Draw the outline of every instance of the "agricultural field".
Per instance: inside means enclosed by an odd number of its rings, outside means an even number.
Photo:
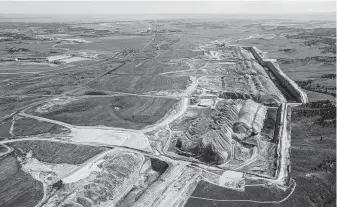
[[[39,206],[82,207],[107,206],[164,207],[227,206],[332,206],[336,199],[336,138],[336,48],[335,21],[298,21],[294,19],[214,18],[160,18],[145,20],[90,19],[86,21],[59,21],[31,19],[13,19],[0,17],[0,56],[0,187],[0,206]]]

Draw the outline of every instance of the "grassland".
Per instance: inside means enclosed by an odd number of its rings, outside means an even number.
[[[332,101],[336,101],[336,97],[329,95],[317,92],[311,91],[305,91],[307,95],[310,102],[313,102],[323,100],[328,100],[334,102]]]
[[[61,68],[57,68],[54,70],[47,73],[31,74],[22,74],[15,76],[12,78],[7,78],[9,75],[5,75],[0,85],[3,89],[0,93],[0,95],[25,95],[29,94],[40,95],[53,95],[60,94],[71,89],[77,86],[79,87],[85,84],[98,76],[111,70],[120,64],[112,61],[103,61],[101,62],[94,62],[84,65],[78,64],[74,66],[68,67],[64,70]]]
[[[140,49],[146,45],[150,40],[150,37],[143,37],[139,36],[141,37],[123,38],[110,38],[102,39],[92,43],[82,44],[64,44],[60,45],[60,48],[67,48],[73,50],[81,50],[90,48],[91,50],[104,51],[115,53],[119,51],[124,48]]]
[[[276,201],[281,200],[285,197],[291,192],[292,186],[285,192],[281,190],[276,187],[270,186],[252,186],[246,187],[244,192],[223,188],[206,182],[201,180],[198,185],[192,196],[197,197],[201,197],[213,199],[228,200],[242,200],[267,201]],[[217,202],[217,201],[212,202],[194,198],[190,198],[185,206],[194,206],[198,207],[205,206],[238,206],[242,207],[245,206],[278,206],[276,205],[270,204],[254,203],[242,201],[243,202],[231,201],[225,201],[221,202],[221,201]]]
[[[317,88],[325,92],[325,89],[335,91],[336,86],[335,81],[330,81],[330,82],[323,78],[318,78],[319,76],[331,74],[336,74],[336,51],[334,50],[336,42],[336,30],[333,28],[320,28],[320,23],[311,25],[307,22],[297,23],[296,29],[290,25],[292,23],[284,22],[284,26],[273,27],[272,25],[264,26],[256,31],[256,32],[261,34],[260,38],[253,38],[253,37],[241,40],[239,42],[246,45],[252,45],[256,46],[262,50],[268,52],[268,57],[277,59],[280,65],[280,67],[292,80],[300,81],[315,80],[315,84],[310,89],[316,88],[317,84],[321,87]],[[273,38],[267,39],[261,38],[264,36],[262,35],[273,34]]]
[[[92,89],[108,91],[119,92],[131,93],[136,94],[140,94],[157,91],[157,92],[164,91],[180,91],[186,89],[190,82],[190,76],[168,75],[164,73],[186,70],[190,68],[185,62],[169,63],[166,62],[168,57],[164,58],[162,62],[161,56],[156,60],[146,59],[144,60],[135,60],[126,64],[123,66],[106,74],[100,78],[97,79],[88,85]],[[127,57],[121,57],[124,59]]]
[[[21,149],[25,153],[32,151],[34,157],[42,162],[53,163],[60,164],[58,163],[77,164],[81,164],[92,157],[100,153],[105,150],[104,148],[88,146],[84,145],[79,145],[64,143],[55,142],[40,140],[41,141],[36,140],[28,141],[13,142],[7,145],[14,148],[15,152],[22,155]]]
[[[115,70],[108,74],[116,75],[121,74],[128,75],[132,75],[136,76],[141,75],[158,75],[161,73],[166,73],[170,72],[181,71],[189,69],[189,67],[186,63],[182,62],[179,62],[172,64],[166,62],[162,62],[162,55],[155,60],[150,59],[144,60],[136,60],[121,67],[116,70]],[[175,53],[167,55],[171,58],[169,58],[169,60],[173,59]]]
[[[336,89],[335,85],[336,79],[336,74],[325,74],[318,77],[307,80],[299,81],[297,81],[298,85],[307,90],[321,93],[330,95],[336,97]]]
[[[32,112],[36,115],[51,119],[76,125],[89,126],[101,125],[134,129],[140,129],[145,126],[153,124],[165,116],[165,114],[179,101],[176,99],[133,96],[116,96],[112,97],[100,97],[86,98],[71,102],[71,103],[53,108],[45,113]]]
[[[9,62],[5,63],[0,63],[0,73],[19,73],[26,72],[28,73],[50,71],[59,69],[60,67],[57,66],[57,65],[45,63],[29,63],[29,64],[21,62],[11,63],[7,63]]]
[[[7,138],[11,136],[9,132],[10,128],[12,124],[12,122],[2,122],[0,125],[0,139]]]
[[[292,134],[291,163],[292,161],[292,176],[298,184],[296,189],[292,198],[283,205],[301,205],[330,206],[334,206],[336,197],[335,196],[336,186],[335,188],[336,178],[336,128],[335,103],[324,101],[317,101],[293,109]]]
[[[25,172],[20,169],[20,163],[18,162],[13,152],[4,156],[0,157],[0,187],[0,206],[7,207],[19,206],[32,207],[36,205],[40,200],[43,196],[43,187],[42,183],[36,180],[29,174]]]
[[[7,147],[3,146],[5,145],[0,145],[0,154],[5,153],[8,151]]]
[[[16,119],[14,124],[13,133],[14,136],[31,136],[43,134],[47,134],[47,133],[51,135],[58,134],[66,134],[70,132],[70,130],[65,127],[51,123],[45,122],[41,122],[31,118],[25,118],[21,117],[20,119]]]
[[[23,97],[18,96],[20,97],[0,97],[0,117],[5,117],[17,111],[17,110],[35,102],[38,101],[45,99],[47,97],[39,96],[33,96],[29,97],[21,96]]]
[[[141,94],[149,92],[171,91],[169,92],[180,91],[186,89],[190,82],[189,76],[174,76],[170,77],[161,75],[145,75],[141,76],[119,75],[107,75],[89,85],[92,89],[108,91]]]

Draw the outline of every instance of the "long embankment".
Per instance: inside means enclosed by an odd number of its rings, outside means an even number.
[[[283,72],[276,63],[274,59],[264,59],[262,53],[259,49],[254,46],[255,47],[244,47],[251,52],[260,65],[261,65],[265,67],[273,73],[274,75],[279,81],[282,86],[283,87],[296,98],[296,101],[300,103],[307,103],[308,99],[306,93],[302,91],[300,87]]]
[[[287,186],[290,180],[290,149],[291,135],[290,126],[291,112],[291,108],[289,108],[288,104],[282,104],[281,107],[281,113],[279,119],[280,121],[279,126],[280,128],[277,135],[279,140],[278,142],[277,151],[278,161],[277,165],[277,169],[274,182],[275,183],[281,186]]]
[[[258,62],[261,65],[271,72],[275,77],[283,88],[295,98],[297,103],[284,103],[280,106],[281,110],[280,114],[278,118],[280,120],[278,134],[277,132],[278,142],[277,153],[278,157],[277,170],[274,178],[272,182],[277,185],[281,187],[285,187],[289,184],[290,178],[289,176],[290,172],[290,152],[291,132],[290,128],[291,110],[291,106],[297,105],[303,103],[307,103],[308,99],[306,93],[292,80],[280,69],[278,65],[274,59],[266,59],[263,54],[258,48],[254,47],[243,47],[248,50],[249,50]]]

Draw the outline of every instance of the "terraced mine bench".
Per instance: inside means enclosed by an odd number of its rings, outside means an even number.
[[[246,178],[264,183],[273,183],[286,190],[289,183],[290,161],[289,162],[290,133],[289,126],[292,106],[307,102],[307,96],[297,85],[282,72],[273,60],[263,59],[260,51],[253,47],[227,46],[215,43],[203,46],[205,59],[201,58],[190,60],[189,64],[196,65],[203,59],[207,64],[202,68],[188,73],[197,77],[197,87],[189,106],[184,114],[172,122],[169,126],[173,134],[164,148],[164,153],[172,158],[189,161],[207,170],[219,170],[219,180],[222,173],[231,170],[245,173]],[[214,178],[208,178],[209,182],[214,183]],[[226,186],[232,188],[234,186]]]

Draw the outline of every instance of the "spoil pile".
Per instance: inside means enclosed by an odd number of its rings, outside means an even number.
[[[266,107],[248,99],[244,102],[242,107],[239,112],[238,117],[238,121],[233,124],[233,131],[236,133],[241,135],[240,138],[247,137],[253,135],[260,134],[262,127],[263,129],[263,125],[267,110],[267,107]]]

